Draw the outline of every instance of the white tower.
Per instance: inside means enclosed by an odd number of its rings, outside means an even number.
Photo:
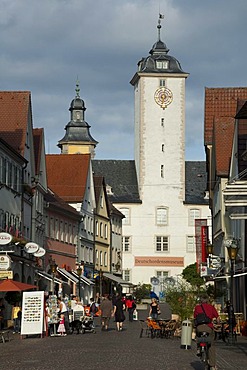
[[[131,236],[131,255],[126,253],[124,257],[124,265],[131,267],[132,279],[135,283],[149,280],[148,276],[173,276],[181,272],[185,266],[186,242],[186,237],[188,226],[188,211],[184,205],[185,195],[185,81],[188,75],[182,69],[179,62],[173,57],[168,54],[169,50],[160,37],[161,24],[159,18],[158,27],[158,40],[153,46],[148,57],[141,59],[138,64],[138,70],[130,82],[134,86],[135,98],[135,161],[140,197],[142,204],[134,207],[130,205],[130,226],[124,224],[124,233]]]

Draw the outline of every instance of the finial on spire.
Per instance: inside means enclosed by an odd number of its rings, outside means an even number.
[[[160,35],[161,23],[161,19],[164,19],[164,15],[160,13],[159,12],[158,26],[157,24],[158,34],[158,41],[161,41]]]
[[[76,90],[75,88],[76,94],[76,98],[80,98],[80,90],[78,77],[77,76],[76,86]]]

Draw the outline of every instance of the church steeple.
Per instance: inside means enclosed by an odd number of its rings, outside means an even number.
[[[58,146],[61,150],[61,154],[74,154],[77,153],[86,154],[90,153],[94,158],[94,150],[98,142],[94,140],[90,133],[90,125],[85,121],[84,117],[86,109],[84,101],[80,97],[80,91],[79,82],[77,79],[75,91],[76,93],[75,98],[71,102],[69,110],[70,112],[70,120],[65,129],[66,132],[64,137],[58,142]]]

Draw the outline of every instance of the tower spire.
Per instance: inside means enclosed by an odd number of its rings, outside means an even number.
[[[76,98],[80,98],[80,93],[79,80],[77,76],[76,85],[76,89],[75,87],[76,94]]]
[[[160,31],[161,29],[161,19],[164,19],[164,15],[160,13],[159,14],[158,23],[157,27],[158,31],[158,41],[161,41]]]

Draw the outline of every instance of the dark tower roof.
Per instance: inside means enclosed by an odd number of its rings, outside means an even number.
[[[77,80],[76,87],[76,96],[71,102],[69,110],[71,113],[71,119],[68,123],[65,128],[66,132],[64,136],[58,143],[58,147],[62,148],[64,144],[74,143],[78,142],[79,145],[81,143],[90,144],[95,147],[98,142],[91,136],[90,131],[90,125],[86,122],[84,118],[86,109],[84,101],[80,97],[79,93],[80,93],[79,83]]]
[[[164,42],[162,42],[160,37],[161,23],[160,19],[164,17],[160,15],[157,27],[158,31],[158,39],[156,43],[152,47],[149,53],[150,55],[146,57],[141,59],[138,63],[138,72],[151,73],[187,73],[183,71],[181,66],[178,60],[172,56],[168,55],[169,50]]]

